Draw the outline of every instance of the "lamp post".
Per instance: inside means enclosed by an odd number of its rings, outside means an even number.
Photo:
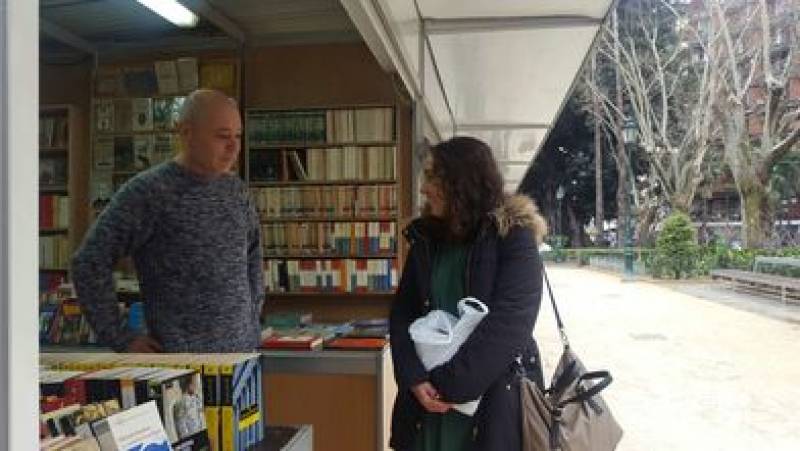
[[[635,186],[632,162],[632,150],[638,145],[638,125],[633,117],[627,117],[623,125],[623,139],[625,146],[627,163],[629,191],[628,207],[625,212],[624,225],[625,223],[624,246],[624,279],[629,281],[634,279],[633,227],[633,211],[635,195]]]
[[[556,191],[557,210],[556,215],[556,228],[557,234],[555,243],[556,249],[555,260],[560,262],[561,256],[561,249],[563,242],[561,231],[561,207],[562,201],[565,195],[565,190],[563,186],[559,185]]]

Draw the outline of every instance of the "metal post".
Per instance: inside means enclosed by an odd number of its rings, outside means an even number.
[[[624,280],[631,281],[635,279],[634,268],[633,237],[634,233],[633,228],[633,209],[635,201],[635,183],[631,159],[631,147],[636,144],[626,144],[628,170],[629,174],[629,178],[628,206],[626,210],[625,227],[624,258]]]

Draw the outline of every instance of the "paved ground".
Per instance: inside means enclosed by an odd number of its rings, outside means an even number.
[[[784,307],[777,303],[731,292],[709,283],[622,283],[617,275],[567,267],[555,267],[550,270],[559,306],[573,346],[589,369],[610,369],[615,380],[605,395],[609,404],[626,431],[619,451],[800,450],[800,306]],[[543,351],[548,376],[560,352],[551,309],[543,303],[535,334]]]

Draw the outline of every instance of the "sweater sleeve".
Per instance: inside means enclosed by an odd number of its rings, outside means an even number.
[[[148,191],[139,180],[133,180],[122,187],[90,229],[84,241],[72,259],[71,266],[72,276],[79,301],[86,316],[101,343],[111,346],[116,351],[124,351],[134,335],[121,328],[121,319],[113,279],[113,267],[123,257],[134,255],[137,249],[149,240],[153,232],[153,215],[149,208]]]
[[[254,205],[248,196],[248,216],[249,220],[248,239],[248,253],[247,257],[248,265],[248,277],[250,286],[251,298],[254,305],[254,309],[257,323],[259,318],[265,295],[265,290],[263,266],[263,252],[261,242],[261,229],[259,217]]]
[[[506,371],[517,356],[531,339],[541,300],[542,281],[540,261],[534,237],[529,229],[518,227],[511,230],[508,235],[499,243],[498,266],[494,284],[493,296],[489,313],[478,325],[453,358],[448,362],[432,370],[430,374],[434,385],[448,402],[460,403],[476,399],[486,392],[493,383]]]

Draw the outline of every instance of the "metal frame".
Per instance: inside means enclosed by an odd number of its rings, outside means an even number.
[[[36,360],[38,349],[35,293],[36,255],[36,155],[27,148],[36,146],[36,105],[38,101],[38,45],[38,0],[0,0],[0,215],[0,295],[0,355],[0,449],[18,450],[33,449],[37,442],[36,427],[38,415],[37,391],[38,379]]]
[[[9,229],[7,220],[1,220],[0,225],[0,328],[3,332],[0,337],[0,448],[10,449],[9,431],[10,427],[9,423],[11,410],[10,399],[11,388],[9,381],[9,338],[8,334],[10,323],[8,304],[10,298],[9,281],[9,268],[10,264],[8,251]],[[7,9],[6,0],[0,0],[0,217],[9,218],[8,202],[6,198],[9,194],[7,174],[8,162],[8,129],[7,120],[8,116],[7,69],[8,65],[6,37],[7,23]]]
[[[602,19],[595,18],[590,16],[574,15],[558,15],[556,16],[535,16],[501,17],[459,18],[431,18],[425,19],[426,26],[430,33],[439,35],[450,34],[458,34],[470,32],[503,31],[529,29],[554,29],[597,26],[602,23]]]

